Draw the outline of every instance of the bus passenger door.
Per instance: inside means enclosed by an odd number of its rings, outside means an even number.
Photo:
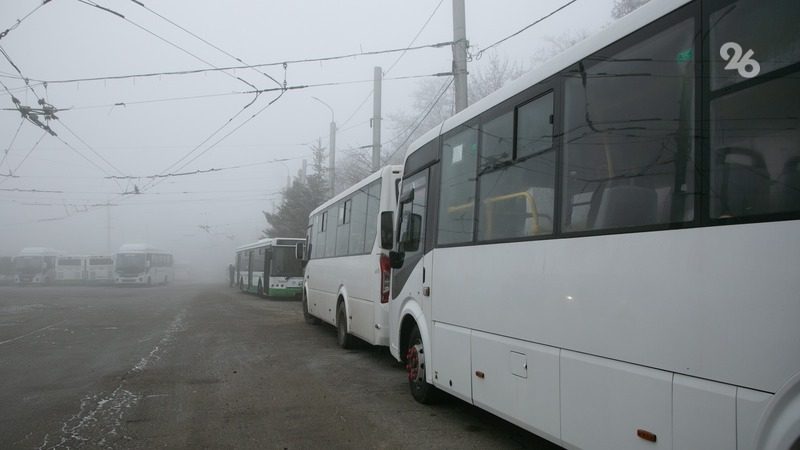
[[[263,292],[264,296],[267,296],[270,286],[270,277],[272,272],[271,268],[272,264],[272,260],[273,254],[272,247],[269,247],[264,250],[264,262],[263,266],[264,268],[262,276],[262,282]]]
[[[425,258],[426,241],[429,169],[425,169],[403,180],[398,205],[396,252],[394,252],[401,261],[393,262],[390,309],[390,340],[391,352],[397,356],[404,351],[405,342],[399,342],[400,337],[401,313],[410,312],[416,316],[417,324],[423,339],[428,339],[427,324],[431,309],[429,293],[430,273],[425,263],[430,263],[430,251]]]
[[[254,250],[250,250],[248,253],[248,258],[247,281],[247,291],[251,290],[253,283],[253,278],[254,256]]]

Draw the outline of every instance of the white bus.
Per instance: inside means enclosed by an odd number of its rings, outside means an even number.
[[[28,247],[21,250],[19,255],[14,258],[15,276],[15,282],[18,284],[47,284],[54,281],[56,277],[55,269],[56,265],[56,258],[61,254],[58,250],[42,247]]]
[[[88,271],[87,269],[88,257],[83,255],[63,255],[57,257],[55,270],[57,282],[67,284],[80,284],[88,281]]]
[[[396,246],[391,255],[390,352],[406,363],[412,396],[425,403],[438,390],[457,396],[565,447],[593,449],[735,449],[784,450],[800,448],[800,24],[800,3],[795,0],[655,0],[450,119],[415,142],[406,154],[399,202]]]
[[[242,246],[236,249],[236,272],[238,286],[241,290],[267,297],[300,297],[303,283],[303,270],[300,259],[296,258],[296,246],[305,243],[305,239],[291,238],[266,238],[253,243]]]
[[[146,244],[123,244],[114,257],[114,282],[119,285],[132,284],[150,285],[155,284],[166,284],[174,280],[173,255]]]
[[[114,282],[114,260],[112,256],[104,255],[94,255],[92,256],[88,256],[86,265],[88,276],[88,282],[93,284],[112,283]]]
[[[401,166],[386,166],[312,211],[309,217],[307,259],[303,307],[307,323],[317,323],[321,320],[336,326],[338,344],[344,348],[351,346],[355,336],[373,345],[385,346],[389,344],[388,325],[389,277],[388,250],[392,248],[393,217],[401,174]]]

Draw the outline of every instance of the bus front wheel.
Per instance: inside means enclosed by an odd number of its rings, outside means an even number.
[[[419,329],[415,324],[410,333],[406,348],[406,367],[411,393],[415,400],[421,403],[426,404],[432,403],[435,399],[437,391],[435,387],[426,381],[425,352]]]
[[[344,349],[348,349],[352,347],[353,343],[353,337],[347,332],[347,320],[344,302],[340,302],[337,308],[336,322],[337,328],[337,342],[340,347]]]
[[[319,325],[321,323],[320,319],[313,316],[309,313],[308,307],[307,296],[304,290],[302,294],[302,305],[304,320],[307,324],[315,325]]]

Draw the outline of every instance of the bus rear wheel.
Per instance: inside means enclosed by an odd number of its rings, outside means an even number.
[[[411,395],[419,402],[425,404],[430,404],[436,399],[437,389],[426,381],[425,355],[425,351],[418,326],[415,325],[411,331],[407,342],[405,355],[406,357],[406,367]]]
[[[354,338],[347,332],[347,317],[344,302],[340,302],[337,308],[336,322],[337,328],[337,342],[340,347],[344,349],[352,348]]]

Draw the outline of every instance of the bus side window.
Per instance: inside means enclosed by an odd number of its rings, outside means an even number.
[[[693,105],[695,98],[695,22],[690,17],[655,33],[643,32],[630,38],[631,46],[615,45],[586,58],[564,73],[564,125],[562,230],[567,232],[648,226],[693,220],[693,203],[695,196],[695,117]]]

